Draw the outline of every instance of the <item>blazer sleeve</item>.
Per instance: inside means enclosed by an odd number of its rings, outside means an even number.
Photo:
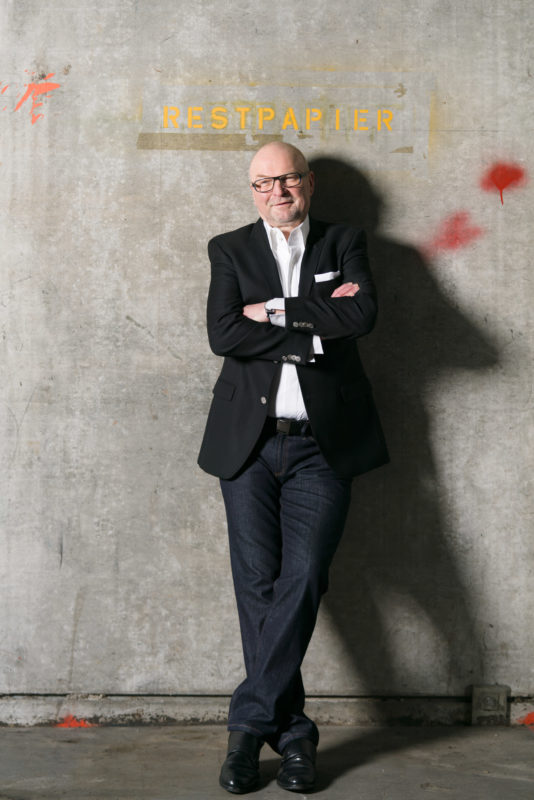
[[[365,234],[363,230],[348,229],[349,235],[340,243],[337,266],[341,273],[340,283],[353,282],[359,284],[359,290],[354,297],[335,298],[311,296],[285,298],[286,329],[299,328],[312,335],[318,335],[325,339],[352,337],[360,337],[370,332],[374,325],[377,313],[377,305],[376,292],[369,267]]]
[[[207,306],[207,329],[210,346],[215,355],[247,359],[256,358],[274,361],[286,360],[289,355],[303,364],[307,361],[310,350],[310,339],[301,331],[293,331],[266,323],[259,323],[249,319],[242,314],[244,305],[239,282],[239,269],[233,257],[224,251],[216,237],[208,243],[208,252],[211,264],[211,278]]]

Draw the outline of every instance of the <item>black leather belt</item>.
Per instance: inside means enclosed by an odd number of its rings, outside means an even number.
[[[311,427],[308,420],[301,420],[267,417],[265,425],[265,430],[268,434],[273,435],[276,433],[280,433],[288,435],[311,435]]]

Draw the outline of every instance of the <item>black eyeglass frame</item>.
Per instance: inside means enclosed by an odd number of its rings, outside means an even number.
[[[265,193],[273,191],[276,181],[279,181],[282,188],[286,188],[285,180],[290,176],[296,175],[299,179],[298,182],[287,188],[294,188],[301,185],[303,178],[311,172],[309,170],[305,172],[292,172],[273,177],[269,176],[266,176],[250,183],[250,186],[256,191],[260,193]],[[264,181],[269,180],[273,182],[269,189],[260,189],[257,185],[260,181]]]

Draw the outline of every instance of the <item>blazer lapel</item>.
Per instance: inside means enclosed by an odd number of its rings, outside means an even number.
[[[310,294],[318,264],[320,255],[324,244],[324,238],[325,224],[310,217],[310,228],[307,239],[304,255],[302,260],[299,284],[299,296],[306,296]]]
[[[258,268],[258,272],[264,277],[269,287],[269,298],[279,297],[283,297],[283,291],[276,262],[269,243],[263,220],[260,218],[255,224],[252,229],[251,236],[251,242],[253,249],[254,257]]]

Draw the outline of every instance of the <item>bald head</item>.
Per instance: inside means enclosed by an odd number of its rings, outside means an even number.
[[[302,223],[307,216],[314,187],[314,176],[309,170],[306,159],[300,150],[289,143],[279,142],[271,142],[259,149],[252,159],[250,166],[250,184],[262,178],[277,178],[296,173],[300,176],[300,183],[289,187],[277,180],[269,192],[259,192],[252,188],[253,200],[260,215],[271,226],[280,228],[287,237],[290,231]]]
[[[267,144],[262,147],[256,152],[251,161],[250,168],[250,178],[252,182],[259,174],[258,170],[266,169],[270,163],[276,161],[277,163],[282,159],[286,159],[291,162],[295,171],[300,172],[306,172],[308,168],[307,160],[301,151],[296,147],[288,143],[275,141]],[[262,173],[265,174],[274,174],[272,173]]]

